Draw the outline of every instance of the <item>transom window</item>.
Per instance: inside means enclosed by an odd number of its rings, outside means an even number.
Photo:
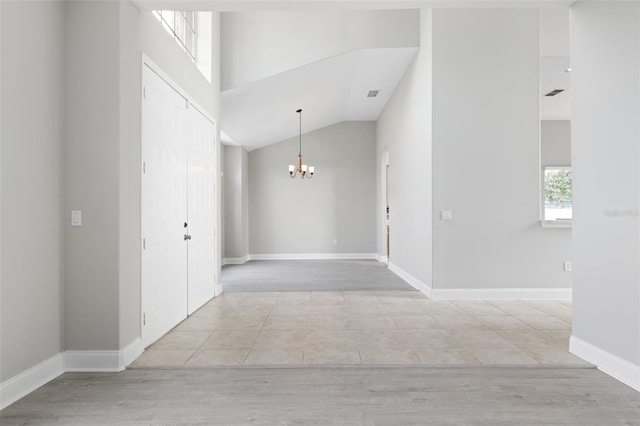
[[[198,13],[191,11],[170,11],[164,10],[162,11],[154,11],[153,14],[161,22],[163,27],[171,34],[176,42],[189,56],[195,62],[197,62],[197,48],[198,30],[197,26],[198,22]]]

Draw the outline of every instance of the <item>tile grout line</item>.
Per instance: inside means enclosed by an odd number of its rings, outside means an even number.
[[[489,305],[504,314],[491,315],[480,311],[476,313],[469,313],[468,310],[460,309],[457,305],[452,304],[463,313],[483,325],[485,330],[488,330],[496,334],[508,343],[510,348],[526,355],[538,364],[542,364],[539,357],[534,356],[528,349],[535,349],[537,348],[525,348],[521,347],[506,337],[502,336],[501,332],[515,332],[519,330],[518,328],[497,328],[488,326],[477,318],[481,316],[497,316],[507,318],[514,320],[526,326],[528,330],[534,330],[547,336],[554,339],[554,332],[562,334],[565,328],[552,329],[536,328],[525,322],[517,318],[515,314],[510,314],[504,310],[490,304]],[[337,299],[327,304],[327,306],[334,306],[338,313],[347,314],[347,318],[340,318],[343,322],[354,316],[367,316],[385,318],[390,319],[394,327],[389,330],[401,331],[408,331],[398,326],[397,319],[401,310],[397,309],[403,304],[386,303],[382,303],[380,295],[374,293],[374,300],[382,306],[383,313],[359,314],[357,315],[350,312],[347,305],[344,291],[341,291],[342,303],[339,303]],[[251,345],[244,357],[243,364],[245,363],[252,350],[258,350],[255,346],[259,336],[266,330],[265,325],[268,319],[272,315],[277,299],[275,303],[271,304],[266,314],[262,319],[256,335],[252,341]],[[208,336],[182,365],[186,365],[196,354],[203,347],[206,342],[217,330],[210,331]],[[380,333],[387,328],[381,329],[378,324],[376,327],[357,329],[350,328],[346,331],[359,331],[363,332]],[[550,313],[542,313],[542,315],[534,315],[552,318],[570,327],[572,325]],[[304,328],[305,338],[308,338],[311,331],[316,330],[310,328],[309,318],[311,314],[306,314],[307,322]],[[472,332],[474,328],[456,327],[449,328],[443,328],[443,330],[456,331],[467,331]],[[437,321],[439,317],[447,314],[440,312],[430,312],[428,316]],[[364,365],[362,356],[362,352],[359,347],[357,350],[359,356],[360,364]],[[422,360],[412,347],[411,352],[422,364]],[[303,348],[302,355],[302,364],[304,364],[307,353]],[[340,329],[327,328],[326,331],[339,331]],[[556,349],[553,347],[548,348],[545,347],[537,349]],[[564,353],[567,349],[560,349],[559,351]],[[325,313],[321,315],[326,317],[330,313]],[[300,302],[292,304],[292,306],[297,306]],[[427,330],[436,330],[428,326]],[[480,362],[476,357],[472,355],[474,359]],[[309,306],[311,306],[311,299],[309,299]],[[187,331],[200,331],[198,330],[184,330]],[[409,306],[412,303],[406,302]],[[277,296],[279,297],[283,294],[281,293]],[[421,316],[417,313],[413,314]]]

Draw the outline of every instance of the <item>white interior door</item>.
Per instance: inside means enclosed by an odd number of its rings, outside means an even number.
[[[189,128],[185,99],[147,67],[143,65],[142,150],[143,167],[142,180],[141,225],[143,238],[141,278],[142,320],[141,338],[145,347],[154,342],[187,316],[187,255],[184,223],[187,217],[187,153],[184,141]]]
[[[189,138],[188,151],[188,233],[191,237],[188,241],[188,313],[191,314],[212,298],[214,297],[215,281],[215,220],[216,216],[215,203],[216,137],[217,133],[215,125],[192,105],[189,109],[189,120],[192,133]]]

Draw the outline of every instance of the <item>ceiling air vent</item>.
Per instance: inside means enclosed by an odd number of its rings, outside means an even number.
[[[369,90],[367,97],[372,98],[377,96],[379,92],[379,90]]]
[[[549,97],[554,96],[555,96],[560,93],[564,91],[564,89],[556,89],[546,94],[545,96]]]

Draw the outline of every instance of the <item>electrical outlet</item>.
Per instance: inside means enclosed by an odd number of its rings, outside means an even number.
[[[334,239],[333,242],[334,245],[337,245],[337,241],[338,243],[337,239]]]
[[[82,226],[82,212],[79,210],[72,210],[71,213],[71,226]]]
[[[572,270],[572,265],[571,261],[565,261],[564,264],[564,271],[567,272],[571,272]]]
[[[451,221],[452,219],[452,211],[450,210],[442,210],[441,213],[441,220],[444,221]]]

